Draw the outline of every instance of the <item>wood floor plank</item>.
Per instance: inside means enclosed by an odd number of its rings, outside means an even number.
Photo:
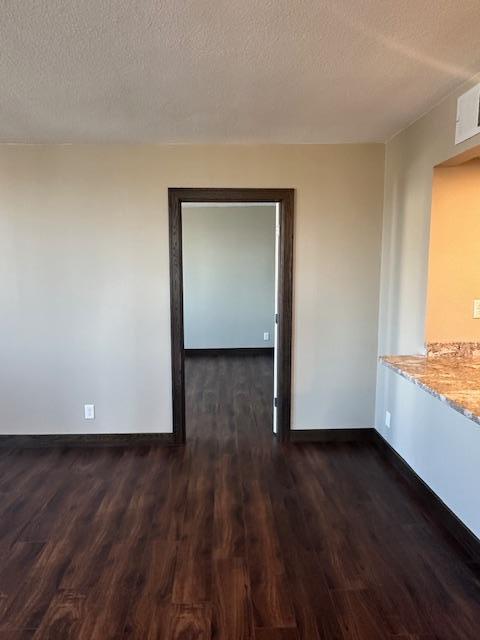
[[[8,601],[0,630],[4,633],[8,630],[35,629],[39,626],[51,603],[56,594],[58,583],[64,570],[67,554],[72,551],[65,546],[58,550],[48,542],[33,564],[29,575],[13,598]]]
[[[98,575],[97,583],[86,596],[84,607],[84,613],[81,623],[78,627],[77,640],[113,640],[122,637],[131,604],[131,597],[137,583],[139,569],[143,548],[143,540],[131,539],[115,543],[110,551],[107,563],[102,568]]]
[[[185,515],[183,523],[183,532],[178,549],[176,571],[173,589],[172,601],[176,604],[201,604],[211,600],[212,566],[212,544],[214,500],[214,459],[207,454],[203,456],[203,465],[192,468],[189,481]],[[196,444],[199,449],[205,445]]]
[[[34,635],[32,640],[74,640],[78,638],[80,623],[84,614],[85,595],[73,592],[65,591],[58,591],[53,598]]]
[[[375,595],[371,592],[362,590],[338,590],[331,593],[334,609],[342,631],[343,637],[346,639],[357,640],[365,638],[372,640],[382,640],[387,636],[395,634],[395,630],[391,625],[391,621],[382,617],[382,611],[375,608],[378,599],[373,597]]]
[[[215,478],[213,536],[213,554],[215,559],[245,557],[246,553],[246,535],[243,508],[243,499],[241,478],[238,458],[230,454],[220,453],[215,464]]]
[[[243,558],[234,558],[236,559],[216,560],[214,566],[214,577],[215,589],[212,608],[213,624],[217,637],[226,640],[233,637],[237,640],[254,640],[253,621],[253,616],[249,578],[246,562]]]
[[[169,619],[169,625],[165,636],[170,640],[209,640],[212,638],[211,609],[209,605],[176,605],[171,607],[171,613]]]
[[[164,632],[171,609],[169,607],[171,601],[176,568],[178,549],[178,541],[170,539],[148,539],[145,543],[145,549],[142,557],[135,587],[131,593],[131,601],[122,637],[134,640],[155,640]]]
[[[45,545],[42,543],[27,543],[17,542],[10,547],[2,549],[0,553],[0,627],[3,622],[3,616],[8,603],[11,602],[16,594],[28,579],[32,568]]]

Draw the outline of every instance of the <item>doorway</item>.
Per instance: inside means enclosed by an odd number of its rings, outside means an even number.
[[[273,345],[274,355],[274,390],[272,401],[274,406],[272,430],[281,441],[288,441],[290,432],[292,301],[294,191],[290,189],[212,189],[170,188],[169,195],[170,273],[171,314],[172,388],[173,396],[173,430],[175,442],[182,443],[186,442],[185,393],[185,327],[183,233],[183,212],[186,208],[201,211],[202,206],[239,206],[251,205],[275,207],[276,217],[275,286],[274,335]]]

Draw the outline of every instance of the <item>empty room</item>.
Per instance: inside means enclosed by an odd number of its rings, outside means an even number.
[[[480,632],[480,46],[480,3],[476,0],[340,0],[272,2],[112,0],[5,0],[0,7],[0,548],[0,640],[478,640]]]

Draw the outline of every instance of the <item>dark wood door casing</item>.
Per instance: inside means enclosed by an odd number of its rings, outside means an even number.
[[[182,203],[202,202],[223,203],[240,202],[245,203],[270,202],[279,205],[279,220],[280,226],[278,268],[278,309],[279,317],[278,326],[277,375],[277,417],[278,437],[283,441],[288,441],[290,434],[291,392],[292,305],[293,279],[294,189],[218,188],[168,188],[169,206],[170,291],[171,311],[171,353],[172,375],[173,427],[174,441],[180,444],[186,441],[185,420],[185,377],[183,285],[182,234]]]

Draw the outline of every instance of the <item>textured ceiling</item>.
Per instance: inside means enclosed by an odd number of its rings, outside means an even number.
[[[479,70],[480,0],[465,0],[123,0],[2,0],[0,7],[0,141],[35,142],[260,142],[311,143],[383,141],[420,115],[452,89]]]

